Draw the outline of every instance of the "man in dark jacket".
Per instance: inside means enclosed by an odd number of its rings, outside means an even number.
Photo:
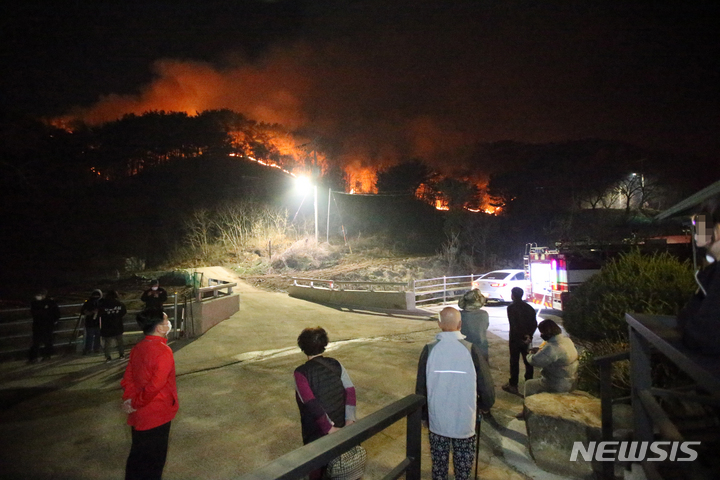
[[[704,201],[700,207],[700,213],[693,217],[694,241],[697,248],[703,250],[709,265],[697,273],[696,278],[698,289],[678,316],[678,320],[685,345],[698,353],[709,355],[720,355],[720,199],[720,193]]]
[[[510,378],[508,384],[502,386],[503,390],[516,395],[520,395],[518,388],[519,376],[519,357],[522,357],[525,367],[525,381],[532,379],[534,371],[533,367],[527,360],[528,349],[532,342],[532,338],[537,327],[536,312],[534,308],[522,300],[524,292],[521,288],[515,287],[511,291],[512,304],[507,307],[507,313],[510,327],[509,336],[510,366]]]
[[[100,313],[101,321],[100,332],[103,339],[106,361],[111,361],[111,340],[115,341],[120,359],[124,358],[124,351],[123,334],[124,330],[123,321],[123,317],[127,312],[126,307],[123,303],[119,301],[117,292],[111,289],[100,302]]]
[[[145,302],[145,311],[155,310],[159,311],[163,311],[163,304],[167,301],[168,295],[166,290],[159,286],[159,280],[151,280],[150,288],[144,291],[141,297],[141,301]]]
[[[81,308],[81,314],[83,318],[85,330],[85,339],[83,353],[85,355],[92,353],[99,353],[101,345],[100,328],[100,301],[102,297],[102,291],[96,288],[91,294],[91,296],[86,300]]]
[[[31,303],[31,312],[33,319],[32,331],[33,333],[33,340],[29,355],[29,362],[37,362],[40,346],[44,344],[43,359],[49,359],[54,352],[53,339],[55,327],[60,318],[60,311],[56,302],[52,299],[47,297],[47,290],[41,289],[35,296]]]

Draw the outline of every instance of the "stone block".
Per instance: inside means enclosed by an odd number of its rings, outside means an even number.
[[[601,436],[601,407],[600,400],[582,391],[577,391],[570,393],[541,393],[525,398],[524,408],[530,453],[538,466],[546,471],[576,478],[593,478],[593,463],[584,461],[580,455],[574,463],[570,461],[571,454],[574,442],[583,442],[584,446],[590,441],[599,441]]]

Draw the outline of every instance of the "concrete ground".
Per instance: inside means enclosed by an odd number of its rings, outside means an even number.
[[[262,291],[242,283],[237,287],[241,295],[240,311],[197,339],[172,341],[175,354],[180,410],[172,425],[168,458],[164,473],[166,479],[227,479],[241,476],[302,445],[292,374],[294,368],[306,360],[294,343],[302,328],[321,325],[330,333],[329,355],[343,362],[357,388],[358,414],[362,417],[414,392],[417,362],[422,346],[433,338],[438,328],[428,315],[410,315],[405,312],[355,311],[314,304],[277,293]],[[119,384],[127,361],[116,360],[106,365],[103,355],[83,357],[69,354],[30,366],[18,360],[0,363],[0,426],[0,477],[7,479],[122,479],[130,442],[130,429],[120,408],[121,391]],[[507,381],[509,367],[506,341],[490,332],[490,362],[498,396],[490,418],[483,422],[479,466],[481,479],[561,479],[537,468],[528,456],[525,444],[525,426],[513,416],[522,410],[522,399],[500,390]],[[363,443],[369,453],[365,479],[381,478],[404,457],[404,421]],[[430,478],[429,448],[423,435],[422,478]],[[491,312],[496,331],[502,335],[502,309]]]

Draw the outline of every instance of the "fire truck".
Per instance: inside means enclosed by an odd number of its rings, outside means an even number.
[[[526,299],[545,308],[563,311],[563,304],[573,289],[600,271],[602,259],[591,250],[585,251],[564,251],[559,248],[554,249],[527,244],[524,259],[525,276],[528,280]]]

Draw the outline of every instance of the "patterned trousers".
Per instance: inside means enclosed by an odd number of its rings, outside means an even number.
[[[456,480],[465,480],[469,479],[474,459],[475,440],[476,436],[460,439],[446,437],[429,432],[432,467],[432,476],[433,480],[447,480],[448,476],[449,462],[449,455],[451,447],[453,451],[453,464]]]

